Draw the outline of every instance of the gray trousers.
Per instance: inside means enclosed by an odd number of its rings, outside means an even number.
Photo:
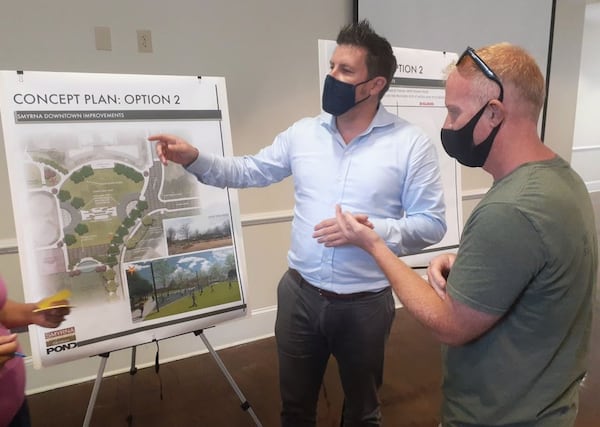
[[[330,354],[336,358],[344,394],[343,426],[379,426],[381,422],[380,405],[378,391],[382,383],[385,347],[395,313],[394,301],[390,289],[356,298],[339,299],[323,296],[313,286],[288,270],[281,279],[278,288],[278,307],[275,331],[279,360],[280,391],[282,400],[281,427],[294,427],[315,426],[317,402],[323,377]]]

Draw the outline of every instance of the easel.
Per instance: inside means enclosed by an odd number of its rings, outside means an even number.
[[[231,386],[242,403],[240,406],[242,410],[249,413],[257,427],[263,427],[250,405],[232,377],[221,359],[208,340],[202,329],[193,332],[195,336],[199,336]],[[101,361],[97,375],[90,398],[83,423],[83,427],[89,427],[91,418],[106,365],[110,353],[103,353],[99,355]],[[134,345],[132,349],[130,374],[131,376],[131,383],[133,386],[133,377],[137,371],[135,364],[136,352],[136,348]],[[130,427],[132,424],[132,417],[130,413],[127,420]],[[131,401],[130,406],[131,409]]]

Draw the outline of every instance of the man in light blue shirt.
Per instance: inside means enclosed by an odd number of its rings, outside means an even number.
[[[331,70],[326,79],[323,94],[323,114],[300,120],[276,137],[273,143],[255,155],[227,158],[204,154],[180,138],[170,135],[153,135],[149,139],[157,142],[157,152],[163,164],[170,160],[183,165],[204,184],[237,188],[266,186],[290,176],[294,179],[295,201],[291,246],[288,253],[289,269],[281,279],[278,290],[278,310],[275,331],[278,346],[282,405],[281,421],[283,426],[314,426],[319,391],[328,359],[332,353],[338,363],[344,394],[343,426],[379,426],[381,417],[377,392],[382,382],[384,350],[394,315],[394,303],[387,279],[368,254],[357,247],[340,245],[344,238],[335,219],[335,204],[341,204],[346,211],[354,212],[358,221],[374,229],[397,255],[410,254],[441,240],[446,230],[441,178],[435,149],[428,138],[420,129],[385,110],[379,101],[389,87],[397,62],[388,41],[374,33],[366,20],[343,28],[338,36],[336,49],[330,61]]]

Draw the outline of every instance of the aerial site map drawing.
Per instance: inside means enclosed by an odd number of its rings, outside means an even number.
[[[245,266],[236,191],[209,187],[199,183],[178,164],[161,165],[147,136],[154,133],[167,132],[183,136],[205,152],[229,155],[232,151],[224,78],[210,77],[126,75],[109,74],[2,71],[0,77],[2,124],[25,297],[27,301],[37,301],[66,290],[70,292],[71,313],[60,327],[54,330],[30,327],[34,365],[38,367],[117,350],[197,330],[246,314],[245,291]]]

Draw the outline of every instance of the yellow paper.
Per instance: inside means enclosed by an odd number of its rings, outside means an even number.
[[[37,312],[55,308],[74,307],[69,304],[56,304],[57,302],[64,301],[68,300],[71,296],[71,291],[67,289],[63,289],[55,294],[44,299],[39,302],[34,312]]]

